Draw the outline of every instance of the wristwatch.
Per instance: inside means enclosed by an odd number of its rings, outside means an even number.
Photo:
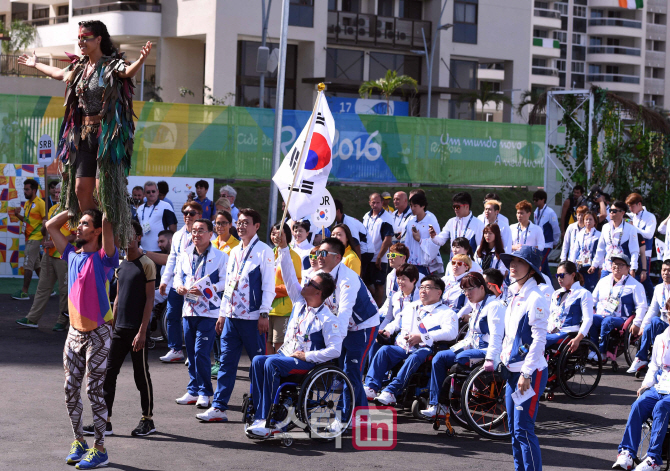
[[[261,312],[260,315],[260,317],[264,319],[268,319],[269,318],[269,314],[266,312]]]
[[[524,379],[531,379],[532,375],[527,374],[523,373],[521,374]]]

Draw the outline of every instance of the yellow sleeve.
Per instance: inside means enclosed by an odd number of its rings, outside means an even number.
[[[299,282],[303,281],[302,280],[301,274],[302,268],[302,262],[299,255],[294,251],[290,249],[291,259],[293,263],[295,272]]]
[[[355,255],[357,254],[353,253],[348,256],[345,261],[345,266],[346,266],[355,272],[360,276],[361,270],[361,264],[360,259]]]

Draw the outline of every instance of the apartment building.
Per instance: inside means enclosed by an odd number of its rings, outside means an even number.
[[[610,89],[636,101],[663,106],[665,86],[667,0],[646,0],[644,10],[623,10],[616,0],[570,0],[566,2],[530,0],[449,0],[440,20],[440,12],[445,0],[290,0],[285,105],[288,109],[309,109],[314,101],[316,83],[326,81],[330,96],[356,100],[361,82],[382,77],[388,68],[413,77],[419,82],[418,92],[399,95],[393,100],[408,102],[407,114],[427,116],[429,77],[432,73],[431,114],[435,117],[521,122],[526,118],[515,111],[524,92],[561,88],[582,88],[592,83]],[[105,22],[114,41],[133,60],[148,39],[156,46],[139,81],[143,99],[158,95],[165,101],[188,103],[219,103],[242,106],[259,106],[260,74],[256,69],[256,57],[262,30],[261,0],[40,0],[40,4],[26,1],[0,0],[0,22],[19,20],[34,24],[38,33],[35,48],[42,60],[63,66],[64,51],[76,51],[77,23],[95,18]],[[13,70],[24,74],[9,56],[0,57],[0,84],[5,93],[62,94],[62,84],[45,84],[44,79],[6,76]],[[511,98],[513,104],[496,109],[492,104],[471,106],[467,98],[484,85]],[[270,50],[276,49],[280,32],[280,0],[272,2],[267,41]],[[273,107],[276,90],[276,69],[265,74],[264,105]]]

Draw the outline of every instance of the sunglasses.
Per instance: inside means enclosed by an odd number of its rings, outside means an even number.
[[[322,290],[321,286],[316,283],[312,280],[310,280],[307,285],[312,287],[320,291]]]
[[[453,261],[451,262],[452,266],[456,266],[460,267],[466,265],[465,262],[459,261]]]
[[[614,213],[623,212],[623,210],[618,209],[614,208],[610,208],[612,209],[609,209],[609,213]]]
[[[452,208],[455,210],[457,210],[461,208],[461,205],[459,204],[456,204],[452,205]]]
[[[145,193],[150,194],[158,193],[157,192],[157,190],[146,190]]]
[[[317,254],[309,254],[309,259],[312,260],[316,260],[317,258]]]
[[[224,222],[216,222],[215,225],[219,227],[221,227],[231,224],[227,221],[222,221]]]
[[[320,250],[316,252],[316,256],[319,257],[326,258],[329,254],[332,255],[340,255],[337,253],[331,252],[324,250]]]
[[[405,257],[405,255],[397,253],[388,253],[387,256],[388,259],[394,259],[400,257]]]
[[[568,274],[566,273],[557,273],[556,276],[558,279],[562,279]]]
[[[195,211],[182,211],[182,213],[184,216],[188,216],[193,217],[197,215],[195,214],[199,214]]]

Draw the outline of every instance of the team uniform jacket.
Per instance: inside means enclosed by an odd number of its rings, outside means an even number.
[[[184,250],[192,245],[192,240],[190,232],[187,233],[186,226],[184,226],[173,234],[170,253],[161,277],[161,284],[167,285],[168,289],[172,286],[177,258]]]
[[[579,260],[590,260],[590,263],[584,266],[592,265],[598,246],[599,241],[601,237],[601,233],[593,227],[589,232],[585,229],[580,230],[575,240],[574,248],[569,256],[568,260],[574,263],[578,263]]]
[[[661,315],[661,312],[665,310],[665,305],[668,299],[670,299],[670,285],[663,283],[661,283],[655,287],[654,290],[651,302],[643,320],[638,317],[634,320],[634,324],[638,326],[643,330],[650,323],[653,318]]]
[[[538,289],[537,282],[531,278],[519,290],[518,283],[509,287],[510,295],[505,317],[505,336],[503,340],[502,351],[500,358],[510,371],[531,375],[536,370],[543,370],[548,366],[544,355],[550,306],[548,302]],[[522,346],[529,349],[526,354],[521,350]]]
[[[469,272],[465,272],[457,277],[453,277],[452,275],[447,275],[441,279],[445,282],[445,289],[442,296],[443,305],[457,313],[466,305],[467,300],[466,296],[462,293],[460,285],[460,280]]]
[[[511,252],[512,236],[508,218],[501,214],[499,214],[495,222],[499,227],[504,248],[507,253]],[[477,217],[483,223],[485,227],[490,224],[483,213]],[[477,250],[474,246],[472,250]]]
[[[542,229],[545,242],[545,246],[539,249],[553,248],[559,241],[561,232],[556,214],[552,208],[551,208],[546,204],[542,209],[536,208],[534,214],[534,223]]]
[[[221,299],[226,283],[226,268],[228,264],[228,255],[217,249],[210,243],[203,258],[195,250],[195,246],[191,245],[180,254],[175,267],[174,287],[176,291],[181,287],[190,288],[197,281],[208,275],[212,285],[211,289]],[[183,317],[197,316],[219,318],[220,305],[216,306],[209,301],[213,293],[205,291],[198,301],[204,303],[207,307],[196,312],[197,307],[186,300],[183,304],[182,313]]]
[[[613,275],[609,274],[598,282],[593,292],[593,297],[595,308],[595,313],[602,316],[610,315],[605,311],[605,307],[610,297],[619,300],[619,304],[612,315],[626,319],[632,315],[643,319],[647,310],[647,303],[644,288],[635,278],[629,275],[622,277],[615,285]]]
[[[499,258],[495,256],[495,248],[491,249],[491,251],[493,254],[490,266],[486,268],[491,268],[499,270],[504,276],[508,270],[504,264]],[[470,271],[471,272],[476,271],[480,273],[485,269],[483,266],[484,262],[484,259],[478,256],[475,251],[475,256],[473,266]]]
[[[656,230],[657,222],[655,215],[643,208],[638,214],[632,216],[632,224],[645,241],[645,253],[648,259],[651,257],[652,249],[654,241],[654,235]]]
[[[555,291],[551,298],[550,316],[548,326],[548,333],[554,333],[558,328],[558,332],[578,332],[587,337],[593,321],[593,308],[594,304],[592,294],[587,290],[578,282],[574,282],[569,292],[565,294],[566,289],[562,288]]]
[[[407,219],[405,228],[407,235],[404,242],[410,252],[410,255],[407,263],[414,265],[427,267],[431,273],[438,268],[442,268],[443,262],[438,250],[437,256],[431,246],[435,246],[430,242],[429,227],[431,225],[435,228],[439,228],[439,224],[433,213],[426,211],[424,218],[419,223],[416,216],[412,215]],[[414,239],[412,228],[415,227],[419,233],[421,238],[419,242]]]
[[[639,247],[636,228],[629,224],[622,222],[618,228],[614,228],[614,224],[611,222],[603,226],[601,235],[598,243],[595,257],[593,261],[592,266],[606,270],[611,272],[611,263],[609,256],[614,253],[623,253],[630,257],[632,271],[638,268],[639,251]]]
[[[650,388],[657,384],[660,376],[663,373],[664,369],[670,369],[670,358],[668,358],[670,351],[670,329],[666,329],[661,335],[657,336],[654,342],[652,353],[648,366],[648,370],[641,385],[644,388]]]
[[[411,209],[409,203],[404,212],[400,213],[397,209],[392,213],[394,235],[395,234],[400,234],[400,238],[396,239],[395,235],[393,239],[394,243],[399,242],[405,243],[407,233],[406,228],[407,222],[409,218],[413,216]]]
[[[373,254],[372,262],[376,262],[378,256],[380,256],[379,252],[382,246],[383,239],[388,236],[393,236],[393,220],[389,212],[382,210],[377,216],[373,216],[372,210],[364,215],[363,224],[365,226],[367,233],[368,252]],[[385,263],[389,262],[386,258],[387,251],[381,255],[382,259],[381,263]]]
[[[270,313],[275,295],[275,257],[271,248],[259,240],[256,234],[250,242],[248,246],[244,248],[242,243],[233,248],[230,253],[226,276],[226,279],[230,282],[237,279],[238,272],[242,263],[246,259],[242,273],[239,278],[237,285],[230,300],[223,296],[221,316],[249,320],[257,320],[261,312]],[[250,248],[252,253],[247,258]]]
[[[506,307],[503,302],[497,299],[492,295],[486,295],[484,300],[475,304],[467,303],[470,307],[469,327],[466,337],[451,348],[455,351],[471,349],[486,349],[486,355],[485,359],[493,361],[497,364],[499,362],[505,326],[504,325]]]
[[[342,224],[346,225],[349,228],[352,235],[359,242],[360,246],[361,254],[366,253],[371,253],[372,250],[368,250],[368,238],[367,231],[364,225],[358,220],[352,217],[347,215],[343,215]],[[352,247],[355,245],[350,243]]]
[[[469,215],[463,218],[453,217],[446,223],[441,232],[431,239],[433,245],[427,244],[431,255],[436,256],[439,252],[439,248],[446,243],[447,240],[453,240],[459,237],[464,237],[469,241],[470,245],[473,250],[478,247],[481,241],[483,233],[484,223],[476,217],[475,218],[471,211]]]
[[[392,298],[393,294],[399,291],[399,287],[397,283],[396,269],[394,267],[387,276],[386,283],[385,293],[387,298]],[[424,276],[421,272],[419,275],[416,285],[415,283],[415,299],[418,299],[418,289]]]
[[[427,306],[423,306],[422,301],[418,300],[406,306],[402,311],[384,330],[392,334],[400,330],[400,334],[396,337],[396,345],[412,353],[422,347],[431,347],[434,342],[455,340],[458,335],[458,320],[456,314],[440,302]],[[420,334],[422,339],[420,344],[410,348],[404,337],[407,334]]]
[[[576,262],[576,255],[577,239],[579,235],[583,228],[579,226],[577,222],[574,222],[567,227],[563,241],[563,245],[561,250],[560,261],[562,262],[568,260]]]
[[[284,343],[279,351],[288,357],[296,351],[305,351],[305,361],[312,363],[321,363],[338,358],[341,352],[343,337],[339,327],[337,318],[324,303],[318,308],[314,308],[307,306],[301,292],[301,285],[297,278],[290,255],[289,250],[278,250],[278,262],[281,268],[282,276],[289,297],[293,305],[292,310],[284,336]]]
[[[520,244],[521,245],[526,245],[538,248],[542,252],[546,246],[543,232],[541,228],[535,224],[529,221],[526,229],[524,230],[519,223],[514,224],[510,226],[512,234],[512,245]]]
[[[379,330],[383,329],[395,319],[404,308],[406,306],[419,299],[419,294],[418,290],[419,282],[415,286],[415,290],[407,296],[400,290],[393,293],[392,297],[387,297],[384,304],[379,310],[380,319],[382,319],[379,326]]]

